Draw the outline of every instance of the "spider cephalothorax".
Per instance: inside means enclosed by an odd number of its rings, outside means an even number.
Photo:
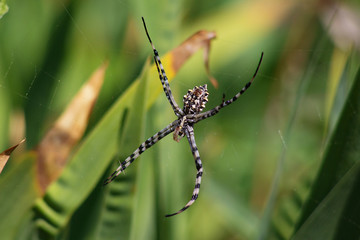
[[[173,109],[177,119],[141,144],[130,156],[126,158],[114,172],[105,180],[104,184],[108,184],[112,181],[146,150],[164,137],[174,131],[174,140],[179,141],[182,137],[186,136],[190,145],[191,151],[194,158],[197,171],[195,182],[195,186],[190,201],[181,209],[175,213],[166,215],[168,217],[176,215],[184,211],[193,204],[198,197],[203,171],[202,163],[198,149],[196,145],[193,127],[197,122],[216,115],[222,108],[229,105],[235,101],[249,88],[255,77],[259,69],[263,56],[263,52],[256,70],[251,80],[232,98],[225,101],[225,96],[224,95],[221,104],[208,111],[201,113],[208,101],[208,93],[206,84],[189,90],[183,99],[184,103],[183,109],[180,109],[173,97],[166,74],[157,51],[154,46],[147,31],[144,19],[142,19],[147,36],[153,49],[155,62],[163,89],[168,100]]]
[[[197,114],[201,112],[205,107],[205,105],[208,101],[208,98],[207,98],[209,94],[207,88],[207,84],[204,85],[199,87],[197,86],[196,85],[193,89],[189,89],[186,95],[184,95],[183,100],[184,104],[183,111],[185,115],[190,114]]]

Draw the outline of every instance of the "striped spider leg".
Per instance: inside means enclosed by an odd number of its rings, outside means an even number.
[[[144,18],[142,16],[142,19],[145,31],[149,41],[153,49],[154,54],[154,58],[157,69],[161,83],[162,83],[163,89],[168,100],[173,109],[176,116],[180,117],[183,113],[174,99],[169,84],[165,71],[159,56],[158,52],[155,48],[154,44],[153,44],[147,29]]]
[[[106,179],[103,184],[105,185],[111,182],[122,172],[137,158],[146,150],[148,149],[164,137],[168,135],[169,133],[173,132],[178,124],[179,120],[176,120],[170,124],[163,129],[161,130],[141,144],[140,145],[135,151],[122,162],[121,163],[119,167]]]
[[[162,64],[159,55],[152,42],[147,30],[144,18],[142,18],[146,34],[154,52],[154,60],[156,65],[160,80],[162,84],[164,92],[178,119],[173,122],[163,129],[148,139],[137,148],[129,157],[125,159],[115,171],[104,181],[104,186],[112,181],[146,150],[173,131],[173,139],[178,142],[182,137],[186,136],[187,138],[194,158],[197,171],[194,189],[190,201],[181,209],[175,213],[166,215],[168,217],[176,215],[184,211],[192,205],[196,200],[198,198],[203,170],[201,159],[195,140],[193,127],[197,122],[215,115],[224,107],[229,105],[236,100],[249,88],[257,74],[263,58],[263,52],[256,70],[250,82],[245,85],[238,94],[237,94],[231,99],[225,101],[225,94],[223,97],[222,103],[211,110],[201,113],[208,101],[208,92],[206,84],[200,87],[196,86],[192,89],[188,90],[187,94],[184,95],[183,100],[184,105],[182,110],[180,109],[174,99]]]
[[[195,139],[193,128],[191,125],[187,125],[186,128],[185,133],[187,137],[195,162],[195,164],[197,171],[194,190],[193,191],[192,196],[189,202],[181,209],[178,212],[171,214],[166,215],[166,217],[170,217],[178,214],[184,211],[188,208],[195,202],[198,197],[199,191],[200,189],[201,179],[203,172],[202,163],[201,161],[199,152],[196,144]]]

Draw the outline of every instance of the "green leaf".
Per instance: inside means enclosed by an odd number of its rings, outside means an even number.
[[[345,199],[347,195],[353,195],[353,197],[358,197],[358,189],[353,189],[346,193],[341,191],[338,186],[342,184],[348,184],[355,178],[357,173],[349,173],[350,169],[357,168],[360,157],[360,115],[358,114],[360,111],[360,69],[358,71],[339,120],[326,149],[322,165],[315,181],[299,222],[298,229],[295,233],[295,235],[303,236],[305,229],[309,231],[317,226],[322,226],[319,228],[327,228],[318,231],[328,231],[328,225],[333,223],[335,229],[332,236],[333,238],[337,232],[341,230],[340,226],[335,225],[337,221],[344,218],[343,214],[336,215],[329,218],[325,215],[313,217],[315,215],[323,213],[323,202],[329,205],[334,204],[333,199],[340,200],[343,196]],[[328,221],[328,224],[317,225],[313,226],[312,224],[318,224],[315,219],[321,218]],[[349,226],[359,224],[358,219],[355,222],[341,223]],[[339,201],[338,209],[333,209],[333,211],[342,211],[343,207]],[[359,209],[354,206],[353,213],[360,215]],[[352,231],[357,231],[357,229],[351,229]],[[347,234],[353,234],[353,232],[349,232]]]
[[[119,129],[122,123],[122,117],[125,110],[132,107],[132,99],[137,96],[138,87],[140,83],[140,79],[148,74],[149,62],[147,62],[144,67],[141,77],[135,81],[132,85],[119,99],[103,118],[92,132],[90,133],[60,177],[56,182],[50,185],[44,197],[37,200],[35,207],[38,212],[37,224],[38,228],[45,232],[46,234],[55,235],[67,224],[75,210],[79,207],[91,192],[100,179],[103,173],[118,150],[117,139]]]
[[[31,208],[35,200],[39,195],[39,190],[36,186],[34,181],[36,169],[35,161],[36,157],[33,152],[31,152],[23,156],[21,160],[16,162],[16,166],[14,167],[1,178],[0,185],[1,192],[0,203],[0,215],[2,220],[0,225],[1,239],[15,239],[22,220]]]
[[[89,239],[113,239],[113,236],[117,236],[120,239],[128,239],[129,235],[132,209],[134,198],[132,192],[134,185],[134,165],[128,169],[111,183],[103,187],[96,187],[86,201],[74,215],[70,227],[70,238],[77,239],[85,236]],[[144,133],[146,106],[148,91],[147,83],[149,78],[147,72],[140,77],[140,83],[136,92],[129,101],[131,102],[131,106],[124,111],[120,124],[120,134],[118,142],[119,144],[118,151],[122,154],[117,154],[116,159],[121,161],[127,157],[131,152],[144,138]],[[116,160],[110,170],[111,174],[118,166],[117,161]],[[103,177],[104,180],[110,173],[106,173],[108,175]],[[100,179],[100,185],[103,183]],[[147,63],[146,68],[149,68]]]
[[[155,210],[155,193],[154,164],[150,156],[146,154],[143,160],[139,162],[136,178],[136,189],[134,199],[134,210],[132,216],[132,223],[130,231],[130,239],[141,240],[152,239],[155,235],[156,224],[155,217],[156,217]],[[146,105],[148,97],[148,84],[147,78],[143,78],[141,82],[138,94],[139,97],[136,99],[135,103],[138,108],[134,111],[130,118],[131,122],[132,130],[128,132],[126,136],[131,135],[133,131],[139,137],[137,141],[142,142],[144,138],[144,133]],[[125,222],[128,219],[124,219]]]
[[[296,240],[309,239],[357,239],[359,235],[360,212],[359,208],[360,198],[359,190],[360,186],[360,162],[358,161],[341,179],[331,190],[317,206],[312,213],[301,226],[292,239]]]

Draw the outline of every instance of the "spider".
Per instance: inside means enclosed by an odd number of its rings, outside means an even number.
[[[148,39],[152,47],[154,54],[154,59],[162,86],[166,96],[177,118],[177,119],[148,139],[139,146],[131,155],[127,157],[113,173],[104,181],[104,186],[112,181],[122,172],[137,158],[146,150],[148,149],[167,135],[173,132],[173,139],[178,142],[179,142],[182,137],[186,136],[188,140],[195,163],[197,171],[194,189],[190,201],[181,209],[175,213],[166,215],[165,217],[170,217],[181,213],[191,206],[196,200],[198,198],[203,170],[201,159],[195,140],[193,126],[200,121],[215,115],[224,107],[229,105],[235,101],[249,88],[257,74],[263,58],[263,51],[255,72],[251,80],[232,98],[225,101],[225,97],[224,93],[221,104],[212,109],[202,113],[202,111],[208,101],[208,95],[207,84],[200,86],[196,86],[192,89],[189,89],[183,98],[184,105],[181,110],[174,99],[168,81],[166,74],[160,59],[159,54],[151,40],[143,16],[142,18],[144,28]]]

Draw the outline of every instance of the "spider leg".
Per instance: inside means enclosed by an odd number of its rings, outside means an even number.
[[[165,94],[168,99],[169,102],[172,107],[175,114],[179,117],[183,115],[183,113],[181,109],[178,106],[174,99],[169,85],[168,80],[166,76],[165,71],[161,63],[160,59],[158,55],[156,57],[157,52],[156,52],[154,57],[154,61],[156,65],[159,76],[159,78],[162,84]],[[160,64],[160,68],[159,66]],[[161,71],[160,69],[161,67]]]
[[[192,126],[187,125],[185,129],[185,132],[189,142],[193,156],[195,160],[195,163],[197,171],[195,185],[190,201],[181,209],[178,212],[171,214],[166,215],[166,217],[170,217],[181,213],[191,206],[196,200],[198,197],[199,191],[200,189],[201,179],[203,172],[202,162],[201,161],[199,152],[196,144],[194,135],[193,128]]]
[[[152,146],[164,137],[175,130],[176,125],[178,124],[179,120],[175,120],[175,121],[168,125],[168,126],[161,130],[141,144],[140,145],[131,155],[127,157],[113,173],[104,181],[103,185],[105,185],[111,182],[123,171],[137,158],[146,150]]]
[[[158,51],[155,48],[154,44],[153,44],[148,32],[145,22],[144,18],[142,16],[142,19],[146,34],[151,45],[153,49],[154,54],[154,58],[158,73],[159,73],[159,77],[163,87],[163,89],[168,100],[173,109],[174,113],[179,117],[183,114],[182,110],[180,109],[173,96],[169,85],[168,79],[166,75],[165,71],[160,59]]]
[[[190,119],[193,118],[193,119],[189,121],[195,123],[197,122],[207,118],[215,115],[224,107],[229,105],[238,99],[251,85],[257,74],[263,58],[263,53],[262,51],[261,56],[258,65],[254,74],[251,80],[243,87],[239,93],[238,93],[232,98],[228,100],[224,101],[224,99],[225,95],[223,95],[222,103],[214,108],[206,112],[197,114],[191,117],[187,117]]]

